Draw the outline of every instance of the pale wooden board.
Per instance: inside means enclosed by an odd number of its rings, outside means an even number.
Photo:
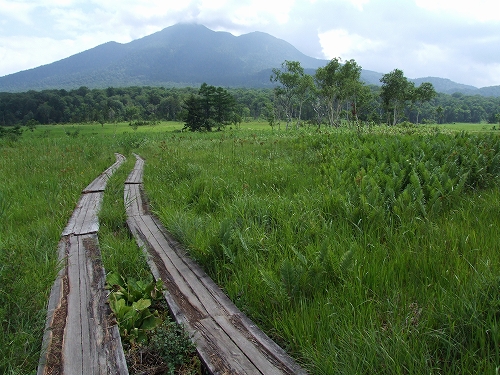
[[[78,235],[97,232],[99,228],[98,216],[98,212],[101,206],[103,194],[102,192],[91,193],[83,194],[80,199],[66,227],[63,231],[62,235],[65,236],[72,234]]]
[[[211,318],[207,318],[195,323],[194,327],[204,339],[197,342],[200,346],[204,347],[204,352],[207,353],[211,363],[206,365],[213,366],[212,372],[216,374],[239,374],[257,375],[267,373],[256,367],[241,350],[231,339],[221,327]],[[270,370],[266,367],[265,371]]]
[[[105,277],[104,270],[99,264],[100,254],[96,234],[79,236],[71,236],[70,241],[68,259],[68,276],[69,280],[68,311],[64,336],[64,341],[62,357],[63,361],[63,374],[128,374],[117,326],[110,327],[107,319],[110,312],[106,304],[106,294],[104,288]]]
[[[189,274],[184,274],[175,267],[163,251],[158,252],[155,248],[160,247],[157,239],[151,232],[149,227],[144,224],[144,217],[134,217],[134,227],[133,232],[140,237],[143,243],[147,246],[149,251],[154,251],[162,263],[161,265],[165,271],[161,276],[164,282],[170,290],[170,293],[178,305],[182,307],[189,316],[193,319],[198,319],[207,315],[207,312],[204,305],[196,293],[193,293],[192,287],[186,279],[193,276]]]
[[[68,274],[69,282],[68,309],[64,339],[63,351],[62,355],[63,361],[63,374],[83,374],[85,369],[91,374],[93,370],[88,362],[90,354],[88,350],[84,353],[86,345],[89,341],[89,336],[88,317],[83,310],[83,317],[82,314],[82,302],[86,311],[87,293],[86,294],[87,281],[87,277],[83,271],[82,275],[80,271],[86,268],[79,244],[78,237],[71,236],[70,241],[70,247],[68,257]]]
[[[225,333],[229,339],[233,341],[234,345],[241,351],[256,368],[261,369],[265,369],[265,374],[270,375],[280,375],[284,374],[283,370],[277,360],[272,355],[272,353],[265,353],[261,351],[252,339],[252,338],[245,335],[234,326],[231,321],[225,317],[217,316],[212,318]]]
[[[143,204],[140,192],[140,185],[136,184],[126,184],[124,191],[124,197],[126,212],[128,216],[136,216],[144,214],[143,208]]]
[[[143,177],[144,159],[142,159],[139,155],[135,154],[134,155],[136,158],[136,162],[134,168],[130,174],[128,176],[125,182],[125,184],[141,184],[143,181]]]
[[[115,153],[116,162],[107,169],[99,176],[86,187],[83,191],[83,193],[96,192],[101,192],[105,190],[107,183],[109,179],[112,175],[121,165],[125,160],[125,158],[122,154]]]

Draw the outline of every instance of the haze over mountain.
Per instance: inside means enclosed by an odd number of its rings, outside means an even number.
[[[257,32],[236,36],[226,32],[216,32],[198,24],[177,24],[145,37],[126,44],[109,42],[59,61],[32,69],[0,77],[0,92],[18,92],[32,90],[55,89],[73,89],[83,86],[94,88],[133,86],[199,86],[203,81],[211,85],[230,87],[271,87],[270,77],[272,68],[280,67],[281,63],[286,60],[299,61],[309,74],[313,74],[315,69],[324,65],[329,61],[309,57],[299,51],[289,43],[265,33]],[[438,92],[452,93],[457,92],[490,96],[500,96],[500,86],[479,89],[475,87],[456,83],[447,79],[429,77],[413,80],[418,84],[424,81],[432,82]],[[369,84],[380,85],[381,73],[363,70],[362,79]]]

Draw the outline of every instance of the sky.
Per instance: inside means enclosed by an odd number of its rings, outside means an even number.
[[[500,0],[279,0],[139,0],[0,0],[0,76],[50,63],[110,41],[126,43],[181,22],[198,23],[216,31],[226,31],[236,35],[257,31],[265,32],[290,43],[306,55],[324,59],[340,58],[344,60],[354,59],[362,68],[383,73],[401,68],[407,78],[440,77],[479,87],[500,85]]]

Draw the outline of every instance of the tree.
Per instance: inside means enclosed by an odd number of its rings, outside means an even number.
[[[277,105],[281,105],[284,111],[286,119],[286,129],[288,129],[290,123],[292,122],[295,105],[298,97],[304,96],[307,88],[307,82],[304,73],[304,69],[301,67],[300,62],[294,61],[286,61],[281,64],[281,69],[274,68],[272,71],[273,73],[269,79],[273,82],[278,82],[282,85],[275,88],[276,99],[281,103],[276,103]]]
[[[298,108],[297,123],[297,127],[299,127],[302,115],[302,110],[304,103],[312,98],[314,90],[314,81],[312,76],[305,74],[300,78],[298,88],[297,86],[297,91],[296,95]]]
[[[234,97],[226,90],[220,87],[216,87],[203,83],[200,88],[197,95],[191,94],[184,104],[185,114],[184,118],[185,124],[184,128],[194,131],[198,131],[202,130],[211,131],[214,126],[219,130],[226,125],[237,120],[234,114],[235,105],[236,103]]]
[[[418,125],[419,121],[419,117],[421,109],[423,103],[428,102],[437,96],[437,92],[436,92],[432,83],[428,82],[423,82],[422,84],[413,90],[412,102],[414,102],[417,106],[417,111],[416,124]]]
[[[325,104],[330,126],[340,126],[342,109],[351,104],[353,117],[357,119],[357,99],[363,85],[360,80],[361,68],[354,60],[347,61],[342,65],[339,58],[334,58],[324,67],[318,68],[315,75],[315,79],[319,96],[321,97]],[[316,114],[319,111],[315,110]]]
[[[183,107],[185,110],[184,123],[185,121],[184,129],[188,129],[194,131],[208,130],[206,127],[206,120],[204,110],[203,112],[202,102],[200,98],[194,94],[191,94],[185,101]]]
[[[221,87],[217,87],[213,95],[214,119],[215,123],[219,130],[223,126],[227,125],[235,120],[235,112],[236,102],[233,96],[227,91]]]
[[[400,119],[401,115],[404,111],[405,107],[407,101],[411,100],[414,88],[414,84],[405,77],[403,71],[398,69],[396,69],[391,72],[383,75],[383,77],[379,80],[382,82],[381,93],[380,92],[383,104],[388,114],[392,113],[392,125],[396,125]]]

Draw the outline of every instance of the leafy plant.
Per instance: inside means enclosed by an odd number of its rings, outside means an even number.
[[[174,370],[191,363],[193,358],[196,358],[196,348],[194,344],[190,339],[189,335],[185,330],[183,326],[167,319],[163,324],[156,328],[155,333],[151,339],[150,348],[155,351],[168,366],[168,374],[174,374]],[[184,371],[183,374],[195,374],[200,373],[200,364],[199,361],[190,365],[190,371]]]
[[[119,298],[116,293],[111,293],[109,304],[117,320],[120,331],[121,338],[132,344],[136,343],[146,343],[148,339],[147,332],[161,324],[162,320],[158,315],[157,309],[152,312],[149,308],[151,305],[151,299],[140,299],[134,302],[129,306],[124,299]]]
[[[147,343],[148,339],[147,333],[160,325],[163,321],[159,315],[158,310],[151,308],[152,301],[161,299],[163,288],[162,281],[128,279],[115,273],[110,273],[107,278],[108,288],[112,290],[109,299],[109,305],[115,316],[117,321],[122,339],[130,344],[141,343]]]
[[[113,294],[126,300],[126,302],[130,304],[141,299],[150,299],[154,301],[162,299],[162,293],[164,289],[163,283],[161,279],[156,282],[152,280],[152,277],[146,280],[136,280],[131,278],[127,278],[111,271],[107,276],[107,281],[109,288],[113,290]]]

